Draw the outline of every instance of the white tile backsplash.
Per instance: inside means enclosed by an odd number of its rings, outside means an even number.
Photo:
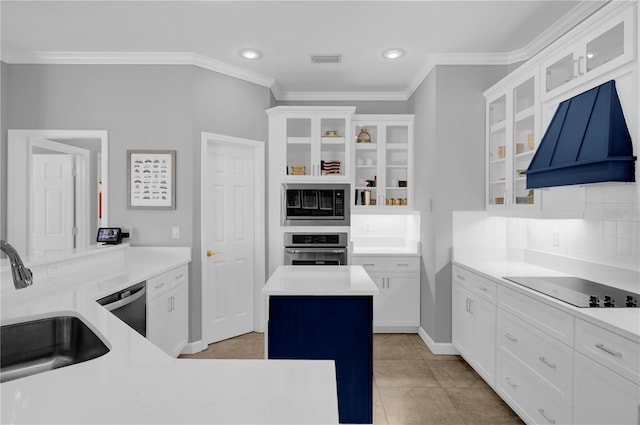
[[[549,254],[566,256],[586,261],[634,270],[640,270],[640,212],[638,191],[640,190],[637,184],[615,184],[597,185],[586,187],[585,219],[581,220],[561,220],[527,219],[527,239],[524,245],[513,244],[515,238],[509,238],[510,248],[523,248]],[[558,246],[554,245],[553,232],[559,232]],[[512,225],[510,232],[520,232],[520,227]]]

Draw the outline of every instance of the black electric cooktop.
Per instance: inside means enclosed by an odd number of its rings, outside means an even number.
[[[575,306],[582,308],[622,308],[626,307],[635,308],[639,307],[640,294],[635,293],[576,277],[546,276],[517,276],[515,277],[503,277],[505,279]]]

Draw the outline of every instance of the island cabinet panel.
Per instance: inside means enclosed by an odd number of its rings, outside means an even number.
[[[372,296],[269,296],[268,348],[268,359],[289,359],[334,360],[336,368],[339,418],[340,423],[373,423],[372,388],[373,381],[372,324]]]

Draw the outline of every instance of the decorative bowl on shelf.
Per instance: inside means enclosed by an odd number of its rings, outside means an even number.
[[[324,132],[324,137],[339,137],[338,131],[336,130],[328,130]]]

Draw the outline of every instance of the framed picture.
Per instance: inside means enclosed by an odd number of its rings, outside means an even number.
[[[175,209],[176,150],[127,150],[128,164],[128,209]]]

